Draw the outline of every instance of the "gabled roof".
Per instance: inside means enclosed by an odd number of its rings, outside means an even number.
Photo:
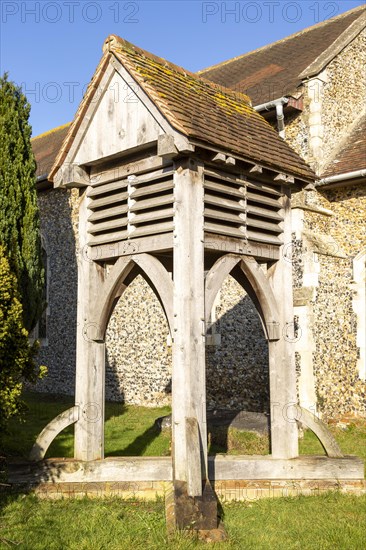
[[[52,166],[64,140],[71,123],[69,123],[53,129],[31,139],[32,148],[37,165],[36,174],[37,177],[48,176]]]
[[[322,178],[343,174],[366,169],[366,113],[363,113],[356,121],[351,132],[346,137],[337,150],[333,159],[327,166],[322,174]]]
[[[251,106],[248,97],[217,85],[167,61],[139,48],[112,34],[105,42],[103,57],[85,95],[63,145],[62,149],[52,169],[51,179],[62,164],[71,146],[84,114],[93,98],[96,89],[110,61],[114,57],[122,64],[124,68],[150,99],[173,128],[197,145],[210,146],[271,168],[291,174],[298,177],[313,180],[315,175],[305,162],[279,137],[277,133]]]
[[[365,7],[361,6],[278,41],[251,52],[200,71],[198,74],[219,84],[249,95],[254,105],[259,105],[279,98],[283,96],[297,96],[303,78],[309,77],[319,73],[362,29],[366,25]]]

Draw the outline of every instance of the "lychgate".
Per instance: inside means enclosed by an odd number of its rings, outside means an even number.
[[[179,527],[212,528],[217,524],[216,502],[211,489],[219,482],[239,480],[354,479],[362,477],[362,465],[357,459],[345,458],[321,422],[312,413],[297,406],[296,379],[293,343],[296,330],[293,317],[290,214],[291,189],[312,184],[315,174],[252,107],[247,96],[224,89],[148,53],[113,35],[105,41],[103,56],[68,133],[50,176],[56,187],[79,187],[80,201],[78,228],[78,320],[75,406],[52,421],[38,438],[31,455],[47,482],[47,463],[42,460],[52,439],[68,425],[75,423],[75,470],[60,464],[51,481],[60,483],[103,482],[170,482],[173,523]],[[113,308],[128,285],[139,273],[148,281],[164,309],[173,342],[172,403],[172,457],[104,460],[104,411],[105,333]],[[258,310],[269,345],[271,455],[262,457],[238,456],[208,458],[206,424],[205,353],[206,328],[215,297],[229,273],[243,286]],[[326,449],[328,457],[298,457],[297,420],[313,429]]]

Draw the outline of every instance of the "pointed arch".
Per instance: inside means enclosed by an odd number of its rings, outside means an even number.
[[[145,253],[120,257],[114,265],[111,270],[101,289],[95,305],[95,314],[91,323],[97,328],[94,341],[104,341],[107,327],[116,300],[120,298],[127,286],[124,282],[136,266],[151,284],[152,288],[160,302],[165,313],[170,331],[172,333],[173,325],[173,282],[168,272],[158,259],[151,255]]]
[[[240,255],[230,254],[226,254],[218,259],[207,274],[205,280],[205,315],[207,323],[216,296],[226,277],[232,272],[234,277],[249,295],[257,309],[263,325],[265,334],[268,340],[279,340],[279,316],[277,303],[271,286],[260,266],[254,258]]]

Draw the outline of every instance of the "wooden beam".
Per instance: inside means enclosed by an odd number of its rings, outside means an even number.
[[[280,317],[278,309],[278,304],[273,291],[263,271],[260,266],[255,260],[243,257],[240,266],[240,267],[251,286],[259,302],[261,311],[258,312],[261,317],[266,336],[269,341],[274,341],[279,340],[281,336],[280,329]]]
[[[363,460],[357,457],[331,458],[323,456],[303,456],[291,459],[275,459],[272,457],[219,455],[209,460],[209,477],[218,481],[231,479],[234,480],[259,480],[263,479],[272,480],[290,480],[305,479],[316,480],[325,479],[337,481],[339,479],[363,479]]]
[[[105,383],[105,344],[93,340],[94,333],[98,330],[98,326],[94,324],[93,311],[96,296],[99,294],[105,275],[103,268],[83,254],[78,256],[78,293],[77,326],[76,373],[75,405],[79,407],[80,414],[75,426],[75,458],[87,461],[101,459],[104,455],[104,411],[105,401],[104,397]],[[80,202],[79,213],[79,239],[80,249],[84,252],[86,248],[87,230],[88,204],[91,199],[84,194]]]
[[[269,342],[270,401],[271,413],[271,447],[272,455],[276,458],[293,458],[298,456],[298,434],[296,420],[296,406],[297,402],[295,356],[293,332],[294,328],[294,319],[292,281],[292,264],[285,259],[284,244],[281,248],[279,260],[268,269],[267,276],[273,291],[278,306],[281,331],[281,336],[279,340]],[[283,226],[283,235],[284,243],[291,243],[291,221],[290,192],[287,187],[283,186],[282,190],[284,194],[281,213],[284,219]]]
[[[116,258],[122,256],[127,256],[134,253],[151,252],[164,252],[173,249],[173,232],[165,234],[154,235],[133,239],[123,239],[119,240],[117,239],[113,242],[86,247],[83,251],[84,255],[91,260],[100,262]]]
[[[215,299],[223,283],[234,267],[241,261],[241,255],[226,254],[218,259],[207,274],[205,280],[205,320],[207,324],[209,322],[210,316]]]
[[[174,181],[175,187],[175,223],[173,260],[174,264],[174,320],[172,390],[173,462],[174,480],[187,483],[190,478],[190,487],[199,492],[197,496],[202,494],[202,471],[207,472],[206,390],[205,385],[204,277],[203,214],[204,205],[203,166],[192,159],[184,159],[175,165]],[[192,433],[189,443],[187,439],[186,418],[196,419],[198,428],[196,436]],[[197,453],[192,451],[193,438],[197,441],[193,444],[200,450],[199,457],[201,464],[193,466],[193,462],[197,461]]]
[[[81,188],[86,187],[90,184],[90,180],[89,175],[86,170],[77,164],[72,163],[70,164],[64,163],[57,173],[54,178],[54,188]]]
[[[222,153],[218,153],[214,155],[211,160],[216,163],[223,164],[226,162],[226,155]]]
[[[317,417],[312,413],[303,407],[298,406],[299,414],[298,422],[300,422],[313,431],[318,438],[325,450],[328,456],[334,458],[339,458],[344,456],[338,444],[326,425]]]
[[[259,165],[256,164],[249,169],[249,172],[252,174],[262,174],[263,170],[263,168]]]
[[[287,175],[283,173],[279,173],[273,178],[275,182],[283,183],[287,183]]]
[[[166,168],[170,166],[170,162],[155,155],[146,158],[130,161],[129,158],[121,159],[116,166],[116,160],[108,166],[108,164],[96,165],[91,167],[90,184],[94,187],[126,178],[130,175],[139,175],[160,169]]]
[[[343,458],[330,458],[323,456],[302,456],[290,460],[282,459],[275,459],[270,456],[216,455],[208,459],[210,479],[215,482],[215,489],[220,497],[220,488],[232,490],[234,481],[234,487],[248,488],[248,482],[253,482],[249,485],[255,489],[263,487],[268,489],[270,483],[271,488],[280,487],[283,482],[285,487],[289,488],[288,482],[297,480],[301,482],[307,480],[316,490],[318,481],[325,480],[329,482],[329,488],[343,486],[352,488],[352,483],[358,483],[362,492],[365,488],[363,459],[351,455]],[[110,457],[103,460],[87,462],[70,459],[47,459],[37,463],[23,463],[9,464],[8,482],[15,486],[29,484],[34,486],[42,480],[45,495],[47,496],[47,486],[51,492],[54,486],[61,488],[63,483],[71,484],[73,495],[86,490],[86,484],[104,483],[106,492],[116,488],[123,490],[134,488],[136,492],[146,483],[169,482],[173,481],[172,457]],[[70,484],[64,493],[70,493]],[[99,485],[99,491],[103,492],[103,487]],[[255,484],[263,479],[263,483]],[[241,494],[246,494],[242,489]]]
[[[174,136],[169,134],[162,134],[158,136],[157,155],[165,159],[171,159],[177,156],[179,152],[174,142]]]
[[[48,423],[37,438],[31,450],[29,457],[30,461],[39,461],[44,458],[50,445],[57,435],[67,427],[75,423],[79,418],[79,406],[74,406],[56,416],[52,421]]]
[[[279,246],[257,242],[249,241],[232,237],[214,234],[209,232],[205,232],[205,250],[220,253],[228,252],[227,253],[243,254],[257,258],[270,261],[274,261],[279,258],[280,250]]]

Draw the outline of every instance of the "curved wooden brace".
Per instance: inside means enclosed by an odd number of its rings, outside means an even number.
[[[158,259],[151,255],[145,253],[132,256],[133,262],[142,269],[142,270],[151,281],[155,288],[158,294],[166,316],[171,334],[173,334],[174,321],[173,304],[173,293],[174,287],[172,279],[169,274],[169,273]]]
[[[121,257],[115,263],[101,289],[95,305],[96,316],[92,319],[92,323],[96,328],[94,341],[104,341],[107,327],[113,308],[115,300],[120,297],[125,289],[124,281],[136,265],[148,276],[156,290],[165,312],[171,333],[173,329],[173,283],[169,274],[159,260],[148,254],[143,253]]]
[[[313,431],[318,438],[323,447],[326,452],[328,457],[336,458],[340,458],[344,456],[342,452],[335,439],[328,429],[326,425],[318,418],[312,413],[308,410],[302,407],[298,406],[301,412],[301,417],[296,419]]]
[[[92,340],[104,342],[105,333],[113,307],[113,304],[116,298],[121,296],[125,288],[123,282],[134,266],[130,255],[128,256],[120,256],[112,268],[107,278],[104,282],[99,294],[96,298],[94,309],[96,313],[95,317],[90,322],[96,326],[95,336]]]
[[[260,314],[265,330],[266,335],[269,341],[278,340],[280,339],[280,318],[276,299],[271,286],[266,276],[254,258],[249,259],[242,257],[240,267],[255,293],[261,308]]]
[[[272,288],[264,273],[254,258],[249,259],[241,255],[227,254],[218,259],[207,274],[205,281],[205,319],[207,324],[215,298],[225,279],[238,264],[250,286],[256,298],[254,302],[262,321],[268,340],[278,340],[280,337],[280,329],[279,316],[277,304]]]
[[[226,254],[218,259],[211,268],[207,274],[205,280],[205,320],[208,324],[210,317],[210,315],[214,302],[216,296],[222,286],[223,282],[233,269],[242,259],[241,257],[233,254]]]
[[[56,417],[50,422],[47,425],[41,432],[31,450],[29,457],[30,461],[39,461],[43,459],[50,445],[55,438],[62,430],[76,422],[79,418],[79,406],[74,406],[63,412]]]

